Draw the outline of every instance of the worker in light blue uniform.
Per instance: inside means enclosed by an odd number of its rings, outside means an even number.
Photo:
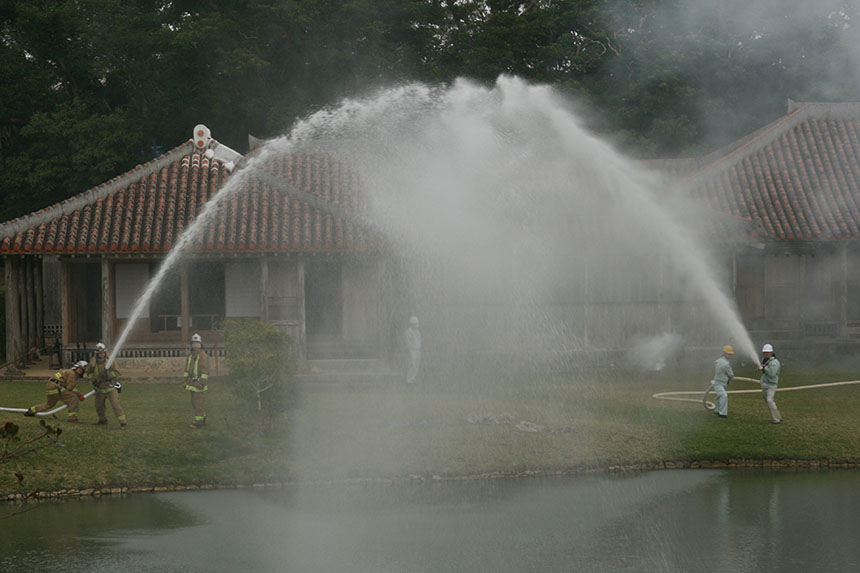
[[[714,412],[721,418],[727,418],[728,406],[728,397],[726,387],[731,379],[734,375],[731,365],[730,360],[734,354],[733,346],[727,345],[723,347],[723,353],[715,362],[715,373],[712,382],[712,386],[716,395]]]
[[[774,399],[778,384],[781,365],[775,355],[771,344],[765,344],[762,349],[763,357],[760,368],[762,375],[760,381],[763,397],[770,411],[772,424],[777,424],[781,423],[781,417]]]

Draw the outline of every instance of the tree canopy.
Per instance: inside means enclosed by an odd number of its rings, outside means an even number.
[[[299,118],[346,97],[407,80],[446,84],[461,76],[490,84],[503,73],[554,86],[590,110],[588,125],[630,154],[647,157],[674,157],[702,153],[741,136],[785,113],[786,100],[858,100],[858,25],[860,10],[857,0],[701,0],[534,0],[522,2],[495,0],[0,0],[0,221],[19,216],[88,189],[188,139],[193,125],[205,122],[219,140],[240,151],[247,150],[247,134],[268,137],[284,133]]]

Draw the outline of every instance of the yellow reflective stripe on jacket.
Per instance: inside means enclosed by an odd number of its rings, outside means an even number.
[[[188,377],[191,370],[191,364],[193,359],[194,361],[193,371],[190,377],[197,379],[201,379],[205,380],[209,378],[208,373],[199,374],[199,363],[200,355],[195,356],[193,354],[188,356],[184,377]]]
[[[63,383],[64,379],[62,373],[58,371],[54,375],[55,380],[51,380],[57,385],[57,388],[52,390],[46,390],[46,394],[50,395],[58,393],[60,389],[64,387]]]
[[[199,374],[199,369],[200,355],[190,354],[188,357],[184,374],[186,380],[190,377],[194,382],[203,381],[204,385],[208,378],[208,373]],[[190,391],[199,392],[204,392],[209,389],[207,384],[202,389],[187,383],[186,384],[186,389]],[[193,362],[193,369],[192,366],[192,360]]]
[[[193,378],[198,378],[199,355],[195,356],[193,354],[188,357],[185,374],[186,378],[187,377],[191,368],[191,361],[194,360]]]

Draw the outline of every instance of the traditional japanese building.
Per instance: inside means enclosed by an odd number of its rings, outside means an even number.
[[[57,338],[68,358],[101,340],[111,344],[127,326],[142,291],[179,238],[217,194],[245,171],[235,193],[228,193],[134,324],[120,356],[160,361],[183,355],[192,332],[199,332],[215,354],[223,352],[222,322],[230,317],[272,321],[293,335],[300,360],[339,358],[391,359],[409,314],[397,257],[374,230],[362,223],[363,199],[356,192],[355,175],[326,155],[283,154],[268,162],[265,169],[241,170],[257,151],[243,156],[212,139],[204,126],[196,127],[193,139],[147,163],[63,202],[0,225],[0,249],[5,267],[7,358]],[[663,161],[658,168],[670,174],[675,190],[715,215],[703,229],[720,258],[727,287],[755,341],[767,341],[802,358],[856,353],[860,342],[860,104],[789,103],[787,115],[742,139],[701,159]],[[570,270],[569,292],[559,293],[550,312],[567,316],[578,350],[606,352],[629,351],[632,333],[658,324],[671,331],[673,316],[697,311],[696,301],[646,292],[637,283],[626,288],[595,268]],[[487,301],[479,309],[451,308],[438,320],[468,342]],[[439,330],[437,351],[454,352],[462,343]],[[484,330],[504,333],[505,313],[494,323],[484,323]],[[691,344],[711,352],[717,341],[705,336]]]
[[[350,175],[324,156],[284,155],[238,183],[243,188],[225,197],[172,271],[132,326],[120,356],[159,359],[183,356],[192,332],[201,333],[211,353],[223,354],[223,319],[252,318],[274,322],[293,336],[299,358],[377,358],[382,354],[385,286],[380,278],[384,270],[383,245],[379,238],[344,216],[344,210],[355,209],[360,199],[347,193]],[[0,247],[6,268],[7,357],[19,356],[28,348],[58,339],[67,359],[100,341],[115,342],[128,323],[139,297],[181,235],[219,191],[228,184],[237,165],[248,159],[211,138],[205,125],[195,127],[194,138],[151,161],[68,200],[0,225]]]
[[[718,213],[750,222],[755,230],[746,237],[731,242],[731,288],[745,324],[756,340],[765,340],[813,359],[827,355],[857,353],[860,340],[860,103],[804,103],[789,101],[787,115],[742,139],[690,165],[682,180],[683,189]]]

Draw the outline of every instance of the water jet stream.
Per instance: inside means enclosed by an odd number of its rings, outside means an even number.
[[[128,319],[126,326],[117,340],[111,353],[106,368],[110,368],[123,347],[137,320],[147,307],[151,299],[163,282],[168,273],[177,263],[186,250],[197,240],[201,232],[206,229],[208,223],[215,217],[221,204],[234,193],[241,189],[246,181],[254,172],[255,166],[268,158],[271,152],[272,146],[264,146],[256,157],[249,162],[246,168],[239,171],[206,203],[202,211],[189,227],[184,230],[176,244],[172,247],[156,274],[147,284],[146,288],[136,302]]]
[[[124,330],[112,348],[111,363],[119,355],[134,325],[165,277],[213,218],[223,200],[239,190],[271,158],[296,151],[327,153],[356,171],[369,208],[355,213],[360,222],[382,232],[413,265],[413,283],[429,290],[429,262],[442,260],[459,281],[482,294],[507,289],[507,300],[523,301],[522,331],[511,339],[535,340],[536,347],[570,333],[564,325],[549,323],[555,318],[536,310],[546,291],[554,288],[546,272],[571,264],[571,255],[613,260],[619,269],[641,257],[642,248],[660,253],[708,306],[714,323],[722,325],[735,345],[755,363],[759,358],[732,301],[714,277],[707,252],[669,209],[657,201],[652,190],[660,182],[615,152],[610,146],[584,130],[563,99],[549,87],[531,86],[516,78],[500,77],[491,90],[461,80],[444,89],[412,84],[384,91],[364,100],[346,100],[338,108],[323,110],[298,123],[287,136],[270,141],[209,200],[196,220],[187,227],[135,304]],[[595,223],[605,229],[592,234]],[[623,280],[643,280],[634,274]],[[560,346],[569,350],[570,340]]]
[[[664,183],[585,130],[564,99],[549,87],[532,86],[517,78],[500,77],[491,89],[460,80],[448,88],[411,84],[383,91],[363,100],[346,100],[336,108],[323,110],[297,123],[288,135],[267,142],[205,205],[198,217],[186,228],[136,302],[123,331],[113,345],[108,368],[121,353],[131,331],[170,270],[189,251],[229,197],[240,191],[255,174],[271,175],[266,162],[290,153],[325,154],[353,170],[368,207],[354,210],[355,221],[381,233],[407,264],[413,299],[427,306],[447,296],[456,303],[436,316],[457,316],[462,301],[492,301],[507,312],[470,330],[460,324],[457,329],[438,326],[440,336],[468,348],[485,338],[498,347],[524,349],[528,363],[538,360],[531,350],[563,354],[590,344],[588,336],[574,332],[579,316],[561,316],[542,303],[548,295],[576,280],[589,286],[591,266],[608,265],[619,277],[590,289],[646,284],[655,265],[648,262],[655,252],[668,263],[672,277],[655,281],[658,294],[673,283],[686,281],[708,308],[712,325],[721,325],[728,339],[756,364],[759,357],[731,299],[716,279],[708,252],[682,223],[684,217],[659,201],[653,191]],[[636,328],[656,328],[645,317]],[[440,287],[439,275],[453,280]]]

